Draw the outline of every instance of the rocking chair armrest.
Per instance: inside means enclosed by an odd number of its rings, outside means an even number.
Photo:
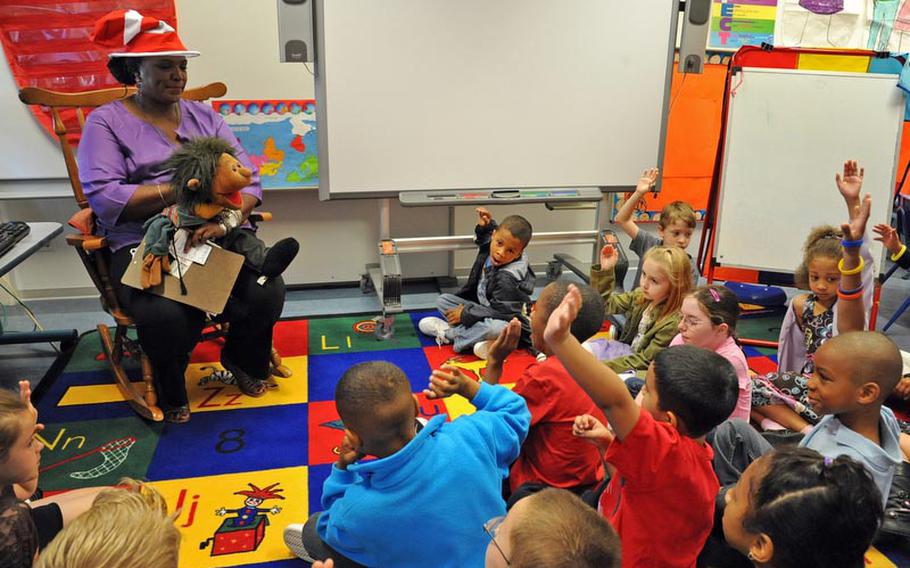
[[[72,246],[81,248],[87,251],[96,251],[107,247],[106,238],[101,236],[76,234],[70,234],[66,236],[66,243]]]

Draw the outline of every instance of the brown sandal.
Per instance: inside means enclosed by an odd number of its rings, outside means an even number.
[[[189,405],[184,405],[182,406],[170,409],[164,412],[164,420],[170,423],[180,424],[189,422],[191,415]]]
[[[268,389],[268,385],[265,381],[258,379],[252,377],[228,359],[222,353],[221,360],[221,365],[234,376],[237,386],[242,393],[253,398],[258,398],[264,396]]]
[[[268,389],[267,383],[263,380],[255,379],[244,373],[240,375],[234,374],[237,381],[237,385],[239,389],[244,394],[253,398],[257,398],[265,395]]]

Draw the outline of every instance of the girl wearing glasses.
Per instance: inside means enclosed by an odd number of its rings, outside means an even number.
[[[738,418],[748,422],[750,418],[752,390],[752,385],[745,356],[736,339],[735,330],[740,311],[738,300],[734,293],[724,286],[712,285],[699,288],[684,298],[680,310],[681,318],[678,327],[679,333],[671,342],[671,346],[687,344],[713,351],[729,360],[736,371],[739,388],[739,394],[736,406],[730,418]]]

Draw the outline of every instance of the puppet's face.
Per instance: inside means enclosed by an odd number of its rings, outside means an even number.
[[[251,170],[245,167],[239,160],[227,153],[223,153],[220,157],[217,170],[214,177],[212,191],[212,203],[233,210],[240,209],[243,203],[240,190],[250,184],[252,175]]]

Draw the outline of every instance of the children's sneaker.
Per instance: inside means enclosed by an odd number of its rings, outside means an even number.
[[[438,317],[424,317],[418,323],[418,329],[424,334],[431,337],[435,337],[436,341],[439,346],[450,343],[450,341],[445,334],[451,328],[448,322]]]
[[[488,358],[489,350],[491,342],[492,341],[487,340],[476,343],[473,347],[473,351],[474,355],[480,359],[485,360]]]
[[[309,555],[303,544],[303,532],[304,524],[300,523],[296,524],[291,524],[286,527],[283,532],[283,538],[286,545],[297,557],[307,562],[312,563],[317,561]]]

